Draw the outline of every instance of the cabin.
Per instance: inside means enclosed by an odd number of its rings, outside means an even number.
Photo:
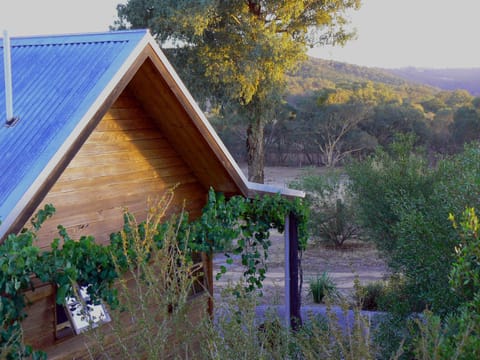
[[[38,209],[49,203],[56,207],[56,214],[39,232],[39,247],[46,248],[57,234],[56,225],[63,224],[73,239],[92,234],[100,242],[108,242],[110,233],[121,229],[123,208],[127,208],[140,220],[145,217],[147,200],[176,185],[174,202],[170,209],[173,213],[185,208],[193,219],[201,214],[210,186],[228,196],[239,195],[251,197],[257,194],[281,193],[290,197],[303,196],[301,192],[252,183],[247,180],[162,52],[148,30],[127,31],[71,35],[3,38],[1,62],[5,70],[0,76],[0,182],[0,241],[8,234],[20,231]],[[50,358],[72,358],[81,353],[81,342],[74,336],[60,341],[56,330],[54,288],[51,284],[39,284],[36,290],[29,294],[32,304],[24,328],[26,342],[46,351]],[[211,278],[211,264],[205,264],[206,279]]]

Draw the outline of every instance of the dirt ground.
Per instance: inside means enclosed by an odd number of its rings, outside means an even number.
[[[304,281],[302,295],[302,304],[312,304],[313,302],[308,292],[308,284],[310,279],[327,272],[335,283],[342,294],[348,296],[352,295],[354,278],[358,276],[361,283],[366,283],[382,279],[388,270],[372,243],[357,242],[347,243],[343,249],[337,249],[314,243],[309,245],[303,256],[302,264],[304,275]],[[271,236],[272,244],[269,255],[267,278],[264,282],[263,296],[259,302],[272,305],[284,303],[284,235],[272,231]],[[215,294],[217,298],[221,290],[231,281],[235,281],[241,278],[243,269],[237,258],[233,265],[226,265],[223,254],[217,254],[214,260],[214,275],[218,272],[221,265],[227,266],[228,272],[219,280],[215,282]],[[301,175],[303,169],[283,167],[267,167],[265,171],[266,183],[283,187]]]

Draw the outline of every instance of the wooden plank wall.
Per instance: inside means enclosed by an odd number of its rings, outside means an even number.
[[[184,161],[175,151],[149,116],[131,94],[127,88],[118,99],[101,121],[44,199],[40,207],[52,202],[57,211],[54,217],[47,222],[39,233],[40,247],[48,247],[52,239],[58,236],[57,225],[61,224],[66,227],[72,238],[78,238],[83,235],[94,235],[99,242],[107,242],[111,233],[120,230],[123,223],[122,212],[125,207],[137,216],[138,221],[146,217],[147,199],[159,198],[165,190],[176,185],[174,205],[170,207],[170,213],[180,211],[184,203],[192,218],[199,215],[206,200],[206,190],[198,181]]]
[[[215,138],[194,107],[187,96],[178,88],[178,84],[160,60],[154,62],[148,58],[132,79],[129,85],[136,94],[141,94],[140,102],[151,111],[152,118],[158,122],[164,134],[170,139],[173,146],[183,157],[190,166],[195,169],[195,173],[202,183],[214,186],[216,191],[221,191],[227,196],[242,194],[246,195],[248,191],[247,187],[240,179],[236,171],[225,152],[227,151]],[[152,59],[157,56],[151,53]],[[163,121],[166,117],[170,121]],[[163,76],[158,76],[159,72]]]

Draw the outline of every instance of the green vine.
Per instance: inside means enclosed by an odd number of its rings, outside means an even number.
[[[57,286],[56,303],[64,304],[66,297],[74,295],[74,285],[88,285],[89,296],[95,302],[102,300],[115,308],[118,304],[117,294],[113,285],[115,281],[128,266],[122,263],[127,251],[129,259],[135,259],[134,250],[119,233],[111,234],[110,245],[104,246],[96,243],[92,236],[84,236],[77,240],[71,239],[63,226],[58,227],[60,237],[53,240],[50,251],[41,251],[35,244],[37,237],[36,232],[41,228],[42,224],[54,214],[55,210],[52,205],[48,205],[37,213],[31,222],[32,227],[17,234],[10,234],[0,246],[0,317],[2,321],[0,329],[0,346],[5,350],[8,346],[7,359],[18,359],[30,356],[34,358],[46,358],[42,352],[33,352],[32,348],[24,345],[17,335],[21,333],[21,322],[26,316],[24,291],[34,290],[32,279],[36,277],[46,283],[51,283]],[[211,189],[208,196],[208,201],[199,219],[189,223],[187,214],[182,214],[169,220],[176,222],[178,241],[186,245],[190,252],[225,252],[228,258],[227,264],[233,261],[229,250],[233,244],[233,254],[240,255],[242,263],[246,269],[244,273],[249,291],[261,287],[267,270],[266,262],[270,245],[269,230],[276,229],[282,232],[285,227],[286,216],[292,211],[297,218],[299,225],[299,250],[305,250],[307,239],[307,208],[300,199],[288,200],[279,195],[258,197],[254,199],[247,199],[240,196],[235,196],[227,200],[222,194],[216,193]],[[157,247],[161,247],[164,233],[170,224],[157,224],[155,239]],[[132,233],[130,215],[126,213],[123,234]],[[151,230],[144,223],[137,225],[140,236]],[[223,267],[218,277],[228,270]]]
[[[74,284],[84,285],[89,284],[88,290],[93,301],[98,302],[101,298],[115,307],[116,293],[112,286],[114,281],[118,276],[111,260],[111,246],[104,247],[95,243],[94,237],[83,237],[77,241],[70,238],[63,227],[59,226],[59,232],[62,239],[55,239],[51,245],[51,251],[42,251],[34,244],[37,239],[37,232],[45,221],[53,215],[56,209],[51,205],[46,205],[44,209],[40,210],[31,221],[32,229],[24,229],[20,234],[10,234],[0,247],[0,292],[1,296],[0,309],[0,317],[2,321],[0,332],[0,345],[3,351],[8,348],[6,359],[17,359],[32,356],[36,358],[46,358],[42,352],[33,352],[31,347],[23,345],[21,341],[12,341],[19,338],[21,333],[20,323],[26,316],[25,310],[26,304],[24,292],[28,290],[34,290],[33,279],[35,277],[46,283],[56,284],[57,288],[56,303],[61,304],[65,303],[65,297],[74,295]]]
[[[194,231],[193,246],[196,250],[208,252],[225,252],[228,265],[233,262],[229,249],[233,245],[233,255],[241,255],[241,261],[245,268],[244,276],[248,286],[246,291],[251,291],[257,288],[261,288],[267,269],[266,262],[270,245],[269,231],[274,228],[283,233],[285,226],[285,220],[289,213],[293,212],[298,219],[299,227],[299,250],[303,251],[306,247],[308,237],[307,224],[308,209],[301,199],[290,200],[278,195],[258,197],[251,200],[238,195],[227,200],[222,193],[216,193],[211,189],[209,193],[208,201],[203,211],[201,218],[193,224]],[[227,272],[226,266],[222,266],[217,278]]]

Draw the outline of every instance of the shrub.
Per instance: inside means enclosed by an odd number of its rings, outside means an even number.
[[[338,297],[339,295],[336,285],[327,273],[324,271],[322,275],[318,275],[314,278],[309,281],[310,294],[312,295],[315,303],[322,303],[326,297],[333,299]]]
[[[360,313],[358,308],[353,309],[353,316],[349,315],[348,305],[344,303],[340,313],[327,306],[325,317],[312,316],[305,321],[305,324],[300,331],[294,334],[295,345],[298,350],[297,356],[290,358],[311,360],[318,359],[360,359],[371,360],[375,359],[378,353],[378,349],[376,345],[372,340],[371,335],[370,321]]]
[[[461,240],[455,248],[456,260],[452,267],[450,274],[450,284],[454,290],[461,298],[463,304],[472,304],[480,300],[480,224],[474,208],[468,208],[464,211],[460,224],[457,224],[453,216],[449,217],[452,219],[454,228],[459,230],[460,234]]]
[[[452,312],[444,319],[429,311],[425,311],[422,319],[415,321],[419,331],[414,343],[415,354],[417,358],[432,359],[480,359],[480,265],[479,261],[480,255],[480,241],[479,234],[480,226],[478,218],[473,208],[467,208],[462,215],[460,223],[457,223],[452,214],[451,218],[454,228],[458,230],[461,239],[455,249],[456,257],[450,273],[450,284],[461,300],[461,304],[457,310]]]
[[[425,311],[421,319],[416,319],[415,323],[417,332],[413,342],[413,351],[417,359],[461,359],[467,360],[480,358],[479,320],[478,316],[472,318],[472,314],[464,309],[456,314],[443,319],[439,316],[434,314],[430,311]]]
[[[358,237],[359,233],[359,228],[356,222],[349,195],[346,189],[346,179],[337,171],[331,170],[323,175],[318,175],[308,171],[302,175],[301,179],[290,184],[291,187],[303,190],[307,193],[306,197],[310,210],[309,229],[312,236],[330,244],[340,247],[347,241]]]
[[[340,315],[327,306],[326,316],[312,315],[304,321],[303,325],[297,332],[292,332],[283,326],[285,320],[279,318],[275,312],[266,313],[266,319],[258,319],[255,310],[257,299],[253,293],[245,293],[244,286],[240,285],[235,285],[223,292],[222,299],[216,312],[215,322],[206,322],[199,332],[201,339],[201,352],[196,354],[196,358],[203,359],[303,359],[307,360],[320,359],[374,359],[377,350],[370,337],[370,325],[367,319],[363,317],[356,308],[352,317],[348,317],[346,305]],[[343,322],[339,319],[351,319],[350,323]]]
[[[126,213],[124,230],[112,236],[125,245],[119,253],[114,254],[113,261],[118,271],[125,274],[115,283],[118,293],[119,307],[110,311],[112,322],[92,330],[87,336],[92,340],[89,350],[92,357],[123,359],[141,358],[146,359],[158,359],[181,354],[190,354],[195,345],[195,338],[188,332],[198,326],[189,319],[193,303],[189,300],[200,284],[202,263],[193,263],[191,251],[187,248],[188,233],[178,234],[183,230],[174,220],[164,223],[164,217],[168,203],[160,202],[150,205],[146,221],[138,224],[134,216]],[[203,298],[195,311],[195,317],[207,316],[205,303],[207,299]]]
[[[408,299],[409,288],[402,277],[396,276],[387,282],[381,304],[382,308],[393,311],[384,321],[375,335],[375,340],[383,350],[383,357],[387,357],[401,345],[404,352],[405,358],[428,359],[475,359],[480,358],[480,305],[480,267],[477,260],[480,243],[478,236],[479,224],[473,208],[468,208],[463,214],[461,223],[457,224],[453,216],[451,217],[462,241],[456,246],[455,259],[449,275],[450,285],[459,298],[459,306],[443,317],[427,309],[421,314],[411,314]]]
[[[363,310],[375,311],[379,310],[382,301],[386,291],[386,285],[384,281],[375,281],[364,285],[358,284],[354,287],[356,287],[354,297],[356,305]]]
[[[199,328],[198,335],[200,339],[200,353],[196,354],[195,358],[202,359],[280,359],[289,358],[289,345],[291,339],[286,328],[280,324],[284,324],[274,312],[267,313],[265,319],[259,320],[256,313],[256,307],[258,300],[256,293],[246,292],[244,284],[239,282],[228,287],[222,291],[221,301],[216,302],[215,317],[214,321],[207,321],[203,323],[203,327]]]
[[[414,137],[403,136],[386,151],[381,150],[363,163],[356,163],[349,167],[350,185],[354,195],[359,217],[369,236],[383,253],[392,272],[403,276],[404,285],[402,289],[401,298],[406,303],[402,304],[393,298],[392,310],[400,309],[405,315],[411,312],[421,312],[427,307],[436,313],[444,315],[456,308],[459,303],[459,297],[452,291],[447,279],[455,255],[454,248],[460,238],[448,221],[449,214],[459,215],[467,204],[480,204],[478,196],[480,192],[480,152],[477,146],[468,146],[463,153],[452,158],[441,161],[435,168],[430,167],[423,152],[413,149]]]
[[[127,266],[131,281],[122,278],[119,283],[119,309],[111,312],[112,322],[95,329],[88,335],[96,341],[90,348],[90,357],[128,359],[141,357],[147,359],[167,358],[172,352],[179,358],[218,359],[282,359],[355,358],[374,359],[375,350],[369,338],[369,323],[355,310],[354,321],[346,328],[341,325],[335,313],[328,309],[326,319],[309,319],[298,332],[292,332],[281,324],[285,322],[274,313],[269,313],[260,322],[256,313],[257,292],[248,292],[243,281],[223,291],[222,300],[216,303],[215,319],[205,316],[202,321],[192,322],[187,316],[192,303],[186,299],[191,294],[196,277],[196,265],[192,262],[184,242],[185,233],[179,236],[179,227],[172,222],[158,229],[158,217],[152,216],[141,226],[137,226],[133,217],[127,216],[126,230],[118,234],[124,243],[130,245],[123,254],[121,266]],[[330,279],[325,272],[319,279]],[[330,292],[335,293],[334,287],[330,286]],[[135,330],[132,336],[132,326]]]

